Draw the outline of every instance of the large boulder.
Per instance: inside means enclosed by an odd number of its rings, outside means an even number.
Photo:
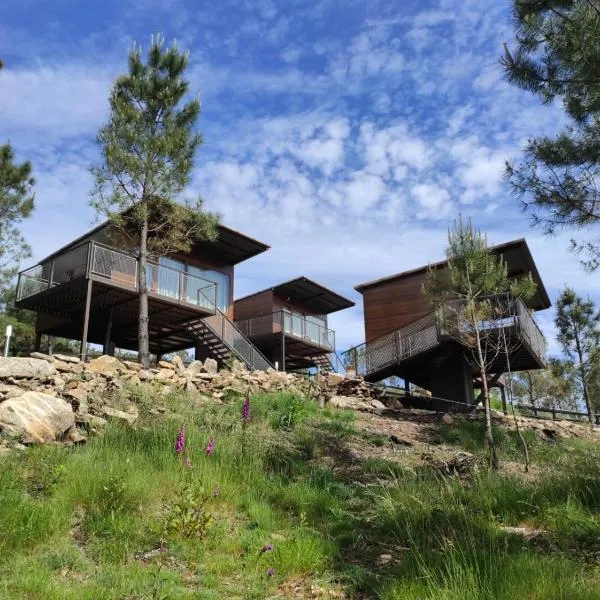
[[[74,414],[71,405],[64,400],[60,398],[39,392],[29,391],[18,397],[7,400],[0,404],[0,430],[6,433],[19,436],[24,443],[46,443],[62,439],[65,435],[75,424]]]
[[[218,372],[218,364],[216,360],[209,357],[210,358],[206,358],[204,364],[204,368],[207,373],[213,373],[213,374]]]
[[[125,372],[127,370],[124,364],[116,358],[108,355],[104,355],[91,360],[86,366],[87,370],[97,374],[110,375],[114,375]]]
[[[33,358],[16,358],[12,357],[6,358],[0,357],[0,380],[12,378],[19,379],[33,379],[45,381],[58,374],[56,369],[52,364],[45,360]]]
[[[102,413],[105,419],[119,422],[124,423],[130,426],[130,427],[134,427],[137,421],[138,417],[138,413],[137,409],[133,409],[132,412],[127,412],[113,408],[105,405],[102,409]]]

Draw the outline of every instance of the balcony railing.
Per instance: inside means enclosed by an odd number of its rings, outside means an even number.
[[[138,258],[128,253],[94,242],[89,242],[59,255],[43,264],[37,265],[20,273],[17,290],[17,302],[53,287],[84,277],[89,274],[134,290],[138,290]],[[216,303],[216,284],[193,275],[167,266],[149,262],[147,268],[147,286],[150,293],[214,311]]]
[[[284,333],[330,351],[335,351],[335,332],[325,326],[315,319],[292,311],[282,310],[261,316],[235,322],[240,330],[247,336],[251,338],[274,333]]]
[[[450,338],[458,340],[469,333],[467,321],[461,317],[465,307],[464,301],[459,300],[449,300],[443,304],[437,316],[432,313],[404,327],[348,350],[341,355],[347,369],[354,369],[357,375],[367,376],[385,369],[400,362],[432,349],[442,341]],[[522,300],[512,298],[508,295],[499,295],[490,300],[494,309],[489,319],[478,322],[478,330],[499,334],[502,330],[515,335],[525,341],[539,360],[543,362],[546,352],[546,341],[540,329]]]

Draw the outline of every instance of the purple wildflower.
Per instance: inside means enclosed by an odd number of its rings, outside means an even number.
[[[189,449],[187,449],[186,453],[186,457],[184,465],[185,468],[190,469],[191,469],[192,465],[191,463]]]
[[[275,573],[275,571],[272,567],[267,570],[267,576],[269,577],[273,577]]]
[[[215,443],[214,438],[215,437],[211,435],[207,446],[205,451],[207,456],[211,456],[214,450]]]
[[[242,410],[242,417],[244,424],[247,423],[250,419],[250,397],[248,393],[245,398],[243,403]]]
[[[213,497],[218,497],[220,494],[220,486],[218,483],[213,492]]]
[[[261,551],[261,553],[271,552],[273,549],[273,545],[269,543],[264,545]]]
[[[183,453],[185,446],[185,429],[184,424],[182,424],[179,430],[176,443],[175,449],[177,454],[180,455]]]

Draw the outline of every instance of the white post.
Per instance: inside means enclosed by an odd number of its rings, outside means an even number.
[[[275,361],[274,366],[276,371],[277,370],[278,372],[279,368],[279,361]]]
[[[12,334],[13,328],[12,330],[12,325],[7,325],[5,333],[4,358],[8,357],[10,342],[10,341]]]

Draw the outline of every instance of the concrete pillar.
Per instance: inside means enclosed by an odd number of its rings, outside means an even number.
[[[85,309],[84,311],[83,332],[81,344],[80,349],[80,353],[82,362],[85,362],[87,355],[88,329],[89,331],[89,320],[91,304],[92,290],[92,280],[88,279],[87,281]]]
[[[431,391],[433,396],[450,400],[456,402],[471,404],[474,402],[474,398],[473,377],[471,369],[464,355],[461,351],[457,350],[443,357],[437,357],[431,361],[431,377],[432,387]]]

